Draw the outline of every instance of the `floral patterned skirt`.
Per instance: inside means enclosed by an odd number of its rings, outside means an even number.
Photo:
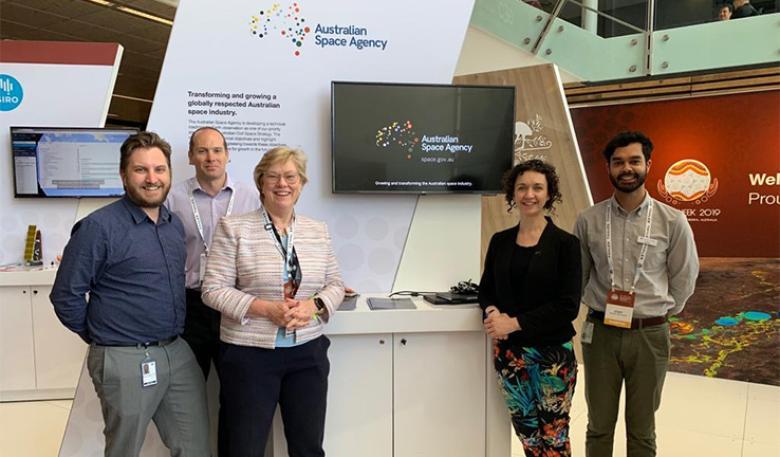
[[[494,348],[494,364],[516,434],[522,442],[526,456],[539,457],[571,456],[569,433],[570,412],[577,375],[577,364],[571,341],[557,346],[499,348],[498,344]]]

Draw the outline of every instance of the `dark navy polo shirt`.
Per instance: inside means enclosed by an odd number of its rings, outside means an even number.
[[[58,270],[50,297],[60,321],[87,342],[103,345],[125,345],[157,341],[179,335],[183,331],[185,315],[185,246],[183,224],[162,205],[156,225],[143,210],[125,197],[96,211],[75,224]]]

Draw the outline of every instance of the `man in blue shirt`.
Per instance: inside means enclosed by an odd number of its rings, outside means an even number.
[[[122,199],[98,210],[75,224],[64,253],[50,297],[60,321],[90,345],[87,362],[90,375],[101,403],[105,424],[106,456],[139,456],[150,419],[154,421],[164,442],[174,456],[208,456],[208,424],[204,378],[190,348],[178,335],[183,331],[185,314],[184,264],[185,260],[184,231],[181,221],[162,206],[171,186],[170,145],[154,133],[142,132],[129,137],[121,146],[120,173],[126,193]]]

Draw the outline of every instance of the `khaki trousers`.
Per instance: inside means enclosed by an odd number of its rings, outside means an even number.
[[[586,456],[591,457],[612,457],[614,433],[618,412],[619,401],[624,382],[626,391],[625,414],[628,457],[650,457],[656,455],[655,413],[660,405],[663,385],[670,357],[669,323],[634,330],[611,327],[589,317],[588,321],[594,324],[592,343],[582,343],[585,377],[585,394],[588,407],[588,423],[586,439]]]

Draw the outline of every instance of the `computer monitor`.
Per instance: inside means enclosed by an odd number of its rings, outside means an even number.
[[[124,195],[124,189],[119,175],[120,147],[127,137],[137,132],[137,129],[97,128],[11,127],[11,150],[13,159],[14,193],[15,198],[59,198],[112,197]]]
[[[479,86],[345,82],[332,82],[332,156],[334,192],[409,193],[475,193],[492,194],[501,192],[501,176],[512,166],[515,101],[515,88],[511,86]]]

